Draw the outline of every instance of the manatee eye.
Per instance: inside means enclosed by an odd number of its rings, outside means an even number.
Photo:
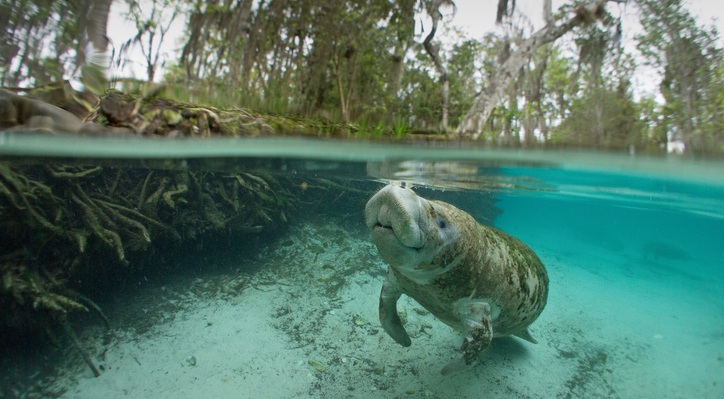
[[[443,218],[439,218],[438,223],[438,225],[440,229],[444,229],[448,227],[448,222]]]

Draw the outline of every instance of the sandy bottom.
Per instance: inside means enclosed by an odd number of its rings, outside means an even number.
[[[37,374],[33,391],[15,393],[20,397],[33,397],[37,392],[62,393],[63,398],[367,398],[724,398],[724,332],[720,285],[710,281],[638,267],[630,256],[579,243],[566,253],[552,241],[528,242],[548,267],[551,284],[547,308],[530,329],[538,345],[515,338],[496,339],[481,363],[470,371],[446,378],[438,373],[458,350],[463,337],[426,312],[404,295],[399,305],[407,314],[406,329],[414,339],[411,348],[399,347],[381,328],[377,317],[378,297],[386,269],[364,230],[343,228],[339,220],[315,224],[298,224],[256,259],[239,261],[239,268],[224,273],[200,274],[154,285],[106,306],[115,328],[113,336],[94,323],[80,333],[103,373],[96,379],[72,348],[50,377]]]

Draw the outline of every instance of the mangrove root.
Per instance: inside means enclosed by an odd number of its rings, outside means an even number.
[[[71,198],[84,210],[86,223],[93,233],[94,233],[105,243],[116,251],[120,260],[124,260],[125,256],[120,236],[115,232],[102,227],[95,212],[92,207],[81,200],[74,193]]]
[[[98,166],[76,172],[68,172],[69,167],[61,166],[57,168],[48,167],[48,169],[54,178],[80,178],[101,171],[102,167]]]
[[[171,198],[173,195],[187,193],[188,189],[187,185],[180,183],[182,184],[178,184],[177,189],[175,190],[168,191],[163,194],[163,198],[164,200],[172,209],[175,208],[175,204]]]

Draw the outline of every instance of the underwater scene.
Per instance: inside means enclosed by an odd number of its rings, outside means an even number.
[[[41,136],[0,133],[0,355],[0,398],[724,398],[724,163],[715,160],[594,152],[456,147],[439,144],[398,145],[304,139],[231,139],[175,140]]]

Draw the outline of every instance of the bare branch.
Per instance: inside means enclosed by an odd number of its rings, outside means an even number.
[[[595,0],[590,3],[580,5],[576,10],[574,15],[559,25],[548,25],[536,32],[532,36],[521,43],[517,50],[513,52],[501,66],[500,70],[496,74],[483,94],[477,97],[473,105],[465,115],[458,129],[458,133],[469,134],[474,138],[480,137],[484,126],[496,105],[500,102],[507,89],[520,69],[536,49],[543,45],[554,41],[577,26],[594,22],[602,16],[604,7],[608,0]]]

